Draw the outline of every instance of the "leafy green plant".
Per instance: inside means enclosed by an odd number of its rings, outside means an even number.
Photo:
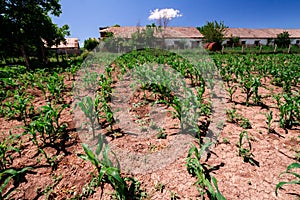
[[[99,113],[98,109],[97,111],[95,110],[96,106],[94,101],[93,100],[90,96],[85,96],[81,101],[77,102],[75,108],[77,108],[77,106],[83,111],[85,115],[88,119],[90,123],[92,129],[93,139],[95,139],[95,130],[96,126],[95,122]]]
[[[124,178],[121,176],[120,167],[117,159],[115,153],[111,152],[108,145],[104,145],[103,136],[99,134],[98,137],[98,141],[95,153],[95,155],[89,146],[85,144],[82,144],[85,154],[78,154],[79,157],[92,163],[97,171],[97,186],[104,182],[108,182],[112,186],[115,191],[114,195],[117,199],[122,200],[127,199],[130,197],[137,197],[140,193],[139,187],[140,187],[139,183],[133,178],[129,177]],[[116,162],[116,167],[113,162],[109,157],[109,153],[113,155]],[[131,182],[131,186],[128,186],[127,182]],[[102,159],[99,158],[100,154],[102,157]]]
[[[7,117],[11,118],[14,117],[21,119],[26,124],[27,124],[27,120],[34,112],[34,107],[32,103],[33,97],[29,95],[28,95],[24,92],[18,91],[20,90],[15,90],[14,93],[13,101],[7,101],[6,100],[5,105],[7,108]]]
[[[176,192],[170,191],[170,198],[171,200],[175,200],[180,199],[180,197]]]
[[[248,119],[244,117],[243,116],[239,122],[239,124],[242,128],[247,129],[251,129],[252,127],[251,123],[250,123],[249,119]]]
[[[231,123],[236,123],[240,120],[241,116],[237,113],[235,108],[231,109],[227,109],[226,112],[227,117],[227,121]]]
[[[16,136],[12,134],[11,133],[10,131],[10,135],[2,141],[0,143],[0,171],[4,170],[8,167],[6,166],[12,164],[14,158],[13,155],[14,152],[18,153],[20,156],[20,148],[15,145],[14,144],[15,140],[19,138],[19,136]]]
[[[46,145],[54,146],[62,139],[66,137],[66,132],[67,124],[65,123],[60,123],[59,121],[61,114],[64,109],[68,107],[68,105],[56,106],[58,105],[55,106],[50,103],[49,102],[46,106],[42,106],[42,108],[40,112],[40,115],[34,118],[31,122],[29,126],[28,125],[29,131],[32,128],[41,135],[41,141]],[[33,135],[33,139],[36,139],[36,135]]]
[[[210,142],[209,142],[204,144],[203,144],[200,149],[193,145],[190,149],[186,160],[187,162],[186,166],[189,173],[197,177],[197,181],[195,183],[199,192],[201,196],[201,199],[204,199],[204,195],[207,194],[210,198],[211,199],[220,200],[224,200],[225,198],[220,192],[217,185],[217,181],[213,176],[207,175],[207,170],[206,172],[207,167],[210,167],[205,163],[201,163],[200,160],[204,151],[210,146],[214,143]]]
[[[291,94],[283,94],[282,96],[284,100],[285,101],[281,101],[281,96],[276,96],[275,94],[274,98],[276,99],[277,103],[280,113],[280,126],[284,128],[292,128],[294,125],[299,124],[300,117],[300,95],[298,94],[294,94],[294,96]]]
[[[33,168],[31,167],[25,167],[21,169],[13,169],[11,168],[3,170],[0,171],[0,181],[1,179],[0,188],[0,199],[8,199],[10,194],[18,187],[21,182],[22,178],[27,171]],[[10,189],[7,191],[5,191],[6,186],[9,184],[10,180],[13,180],[14,182],[14,186]]]
[[[113,132],[113,126],[115,122],[112,109],[109,103],[104,99],[102,99],[101,104],[101,110],[102,114],[104,111],[104,116],[101,116],[105,118],[108,123],[110,127],[111,132]]]
[[[271,110],[270,112],[266,114],[267,119],[266,123],[268,127],[268,133],[271,133],[272,131],[271,126],[273,118],[273,113]]]
[[[251,153],[252,147],[250,140],[248,136],[248,132],[246,131],[242,131],[239,136],[239,140],[237,144],[238,150],[238,155],[242,157],[244,161],[244,162],[248,162],[253,165],[257,164],[256,163],[253,157],[255,156]],[[245,138],[249,148],[245,147],[243,140]]]
[[[46,79],[46,83],[45,85],[49,93],[48,97],[47,98],[49,102],[53,101],[57,102],[61,102],[62,100],[61,94],[64,89],[65,89],[64,80],[64,76],[57,75],[59,74],[55,72],[54,73],[54,74],[50,76]]]
[[[250,74],[242,76],[242,78],[240,82],[240,86],[246,94],[246,106],[249,106],[249,102],[252,95],[254,94],[254,103],[258,103],[260,99],[260,97],[258,93],[258,89],[261,85],[260,78],[258,77],[256,77]]]
[[[226,90],[229,94],[229,102],[232,102],[233,100],[233,95],[236,91],[237,90],[237,86],[235,85],[231,85],[233,86],[228,86],[226,89]]]
[[[162,193],[163,193],[164,188],[165,190],[165,185],[162,183],[158,183],[154,185],[156,186],[154,187],[156,191],[158,191]]]
[[[300,185],[300,174],[298,174],[290,170],[296,169],[300,169],[300,163],[295,162],[295,163],[290,164],[287,168],[285,172],[280,173],[279,177],[280,176],[284,174],[290,174],[296,177],[296,180],[285,182],[279,182],[276,186],[275,193],[277,197],[278,193],[278,189],[287,184],[293,184]]]
[[[126,183],[125,182],[121,177],[120,173],[119,166],[115,167],[112,161],[109,157],[109,146],[105,145],[104,144],[103,137],[102,135],[98,135],[98,141],[96,150],[95,155],[88,145],[84,144],[82,144],[85,154],[78,154],[79,157],[92,163],[95,167],[97,171],[98,175],[97,185],[100,186],[100,184],[104,177],[107,176],[107,178],[110,183],[113,187],[114,189],[118,190],[119,194],[124,196],[125,192],[125,187]],[[102,159],[98,158],[100,154],[101,152],[102,154]],[[119,165],[118,162],[117,165]]]
[[[167,138],[167,134],[166,134],[164,129],[160,127],[159,126],[158,131],[157,136],[156,134],[157,139],[166,139]]]
[[[62,179],[62,175],[57,176],[55,175],[52,176],[53,182],[54,183],[48,184],[42,191],[39,187],[37,190],[37,194],[40,195],[46,195],[46,199],[50,199],[54,197],[50,196],[53,194],[54,190],[54,189],[59,183]]]
[[[237,113],[235,108],[231,109],[227,109],[226,111],[226,114],[228,118],[228,122],[232,123],[236,123],[241,127],[245,129],[248,129],[252,128],[251,124],[249,120],[250,119],[248,119]]]

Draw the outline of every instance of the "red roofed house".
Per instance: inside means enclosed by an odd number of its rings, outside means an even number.
[[[165,27],[162,32],[158,31],[155,32],[154,36],[161,37],[163,36],[167,47],[175,47],[184,48],[188,47],[190,48],[197,47],[202,44],[203,35],[194,27]],[[142,30],[146,28],[147,27],[145,27],[123,26],[125,27],[106,27],[102,28],[102,27],[99,28],[100,36],[100,40],[102,40],[108,37],[113,35],[113,36],[122,38],[129,39],[131,38],[132,34],[138,31],[138,29]]]

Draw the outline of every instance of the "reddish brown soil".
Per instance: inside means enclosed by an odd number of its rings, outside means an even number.
[[[248,130],[253,150],[252,151],[259,166],[252,165],[244,162],[238,155],[236,144],[239,138],[239,134],[243,130],[239,125],[230,123],[224,119],[224,128],[219,138],[219,144],[211,148],[211,155],[207,162],[214,168],[211,173],[217,178],[220,191],[227,199],[298,199],[289,193],[299,193],[300,189],[299,185],[290,185],[284,186],[284,190],[279,190],[279,195],[275,197],[275,186],[280,181],[292,180],[292,176],[284,175],[279,179],[278,175],[285,170],[288,165],[295,161],[295,150],[300,150],[299,139],[296,139],[300,133],[299,126],[289,130],[285,130],[279,127],[279,112],[276,107],[276,103],[269,95],[280,92],[280,88],[275,87],[268,83],[264,84],[265,88],[261,88],[260,93],[264,97],[261,101],[273,111],[274,119],[272,126],[276,133],[267,134],[266,115],[269,110],[260,106],[251,106],[247,107],[243,104],[245,95],[239,90],[234,94],[233,101],[226,104],[227,108],[232,109],[234,102],[237,112],[250,120],[253,128]],[[66,152],[60,152],[57,156],[58,165],[55,169],[48,165],[42,155],[37,155],[37,150],[27,136],[22,137],[21,157],[16,155],[12,166],[17,168],[27,166],[34,166],[31,172],[26,174],[25,179],[9,199],[69,199],[81,193],[84,186],[91,181],[91,172],[95,172],[92,165],[78,157],[77,153],[83,153],[80,139],[74,130],[75,126],[72,115],[69,108],[62,113],[61,122],[67,122],[70,138],[66,144]],[[187,172],[185,159],[188,149],[170,165],[150,173],[136,174],[135,178],[141,182],[141,188],[145,190],[149,196],[145,199],[170,199],[171,193],[175,193],[182,199],[200,199],[199,194],[194,185],[196,179]],[[142,152],[149,151],[149,146],[146,141],[132,141],[129,136],[125,136],[113,139],[117,144],[132,151],[138,151]],[[17,126],[22,126],[22,122],[0,118],[0,131],[7,135],[10,129],[13,134],[21,134],[23,130]],[[163,149],[171,139],[172,125],[177,122],[169,116],[170,121],[164,128],[168,135],[166,140],[153,138],[151,143],[156,145],[155,152]],[[103,191],[100,187],[87,199],[111,199],[111,187],[106,185]],[[131,110],[132,114],[139,114],[139,118],[143,119],[147,118],[148,104]],[[34,103],[36,108],[46,104],[40,92],[31,91],[35,98]],[[72,101],[72,97],[66,91],[64,99],[68,104]],[[44,149],[48,154],[53,155],[57,153],[52,147]],[[156,190],[155,186],[160,183],[166,187],[161,191]],[[53,190],[49,190],[46,194],[40,193],[51,185]],[[61,180],[53,185],[55,178],[61,176]],[[71,81],[66,81],[70,91],[71,89]],[[230,143],[222,142],[226,140]]]

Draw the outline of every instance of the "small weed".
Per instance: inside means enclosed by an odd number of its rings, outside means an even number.
[[[180,199],[180,197],[176,192],[170,191],[170,198],[171,200],[175,200]]]
[[[163,193],[164,188],[165,190],[165,185],[162,183],[157,183],[155,186],[155,190],[160,192]]]
[[[165,133],[165,129],[164,129],[160,127],[158,128],[158,132],[156,136],[157,136],[157,139],[166,139],[167,138],[167,134]]]
[[[250,122],[249,119],[248,119],[244,117],[242,117],[241,121],[239,123],[240,126],[245,129],[251,129],[252,127]]]
[[[230,144],[230,142],[228,138],[224,137],[222,143],[225,144]]]

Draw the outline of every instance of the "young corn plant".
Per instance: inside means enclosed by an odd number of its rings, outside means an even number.
[[[97,186],[101,186],[101,183],[108,182],[112,186],[115,191],[114,196],[119,200],[124,200],[129,199],[138,194],[133,194],[130,192],[137,192],[139,185],[137,185],[138,182],[133,178],[122,178],[120,170],[120,166],[117,159],[115,154],[109,150],[109,146],[104,144],[103,136],[99,134],[98,137],[98,141],[95,152],[94,154],[92,150],[87,144],[82,144],[85,154],[78,154],[79,157],[92,163],[97,171]],[[116,163],[115,165],[112,160],[110,159],[109,154],[112,154]],[[128,188],[127,181],[132,183]],[[98,158],[102,155],[102,159]]]
[[[10,135],[2,141],[0,143],[0,171],[2,171],[6,169],[7,167],[13,163],[14,156],[13,155],[14,153],[18,153],[20,156],[20,152],[19,147],[14,144],[17,139],[19,139],[19,136],[12,135],[10,131]]]
[[[107,77],[103,74],[101,74],[99,78],[99,84],[100,88],[99,91],[101,96],[104,100],[109,101],[111,97],[112,91],[111,85],[112,83],[112,79],[109,77]]]
[[[49,93],[48,98],[47,96],[48,102],[56,101],[54,102],[61,102],[62,100],[61,92],[65,89],[64,80],[64,76],[61,76],[59,75],[55,72],[54,74],[50,76],[46,79],[46,83],[45,85]]]
[[[280,176],[284,174],[290,174],[294,176],[295,176],[296,179],[292,181],[287,181],[279,182],[276,186],[275,191],[276,197],[278,194],[278,189],[282,188],[282,186],[289,184],[293,184],[300,185],[300,174],[297,173],[292,171],[294,169],[300,169],[300,163],[295,162],[295,163],[290,164],[287,168],[285,172],[280,173],[279,177]],[[300,193],[296,195],[298,195],[299,197]]]
[[[212,142],[208,142],[208,143],[203,144],[200,149],[193,145],[190,149],[186,160],[187,164],[186,164],[188,172],[192,175],[197,177],[197,182],[196,180],[195,184],[201,196],[201,199],[204,199],[206,193],[210,199],[217,200],[225,200],[225,198],[220,192],[217,185],[217,180],[212,176],[208,174],[207,173],[207,169],[208,165],[204,163],[201,163],[200,159],[201,159],[203,153],[207,148],[213,144]]]
[[[9,168],[4,170],[0,170],[0,181],[1,179],[0,186],[0,199],[9,199],[10,194],[14,191],[16,190],[16,189],[21,183],[26,172],[33,168],[31,167],[25,167],[21,169],[17,169]],[[7,191],[6,192],[6,188],[11,180],[13,180],[13,187]]]
[[[98,116],[99,112],[98,108],[96,111],[95,108],[97,108],[94,101],[93,100],[90,96],[85,96],[81,101],[77,102],[75,108],[79,107],[84,113],[86,117],[89,121],[92,131],[93,136],[93,140],[96,138],[95,133],[96,127],[96,125],[95,122],[97,118],[99,122]],[[96,102],[98,102],[98,98],[96,98]]]
[[[67,105],[57,106],[53,106],[50,102],[45,106],[43,106],[38,117],[33,120],[32,121],[30,125],[41,135],[41,141],[42,141],[44,145],[53,146],[54,146],[60,142],[60,140],[65,138],[66,131],[67,125],[66,123],[61,123],[60,124],[59,119],[63,110],[69,106]]]
[[[111,107],[106,100],[102,98],[101,103],[101,107],[100,111],[105,115],[101,117],[105,118],[109,125],[111,133],[112,131],[113,133],[113,126],[115,122],[113,115],[113,112]]]
[[[233,100],[233,96],[237,89],[237,86],[235,85],[231,85],[233,86],[228,86],[226,89],[226,90],[229,94],[229,102],[232,102]]]
[[[280,114],[280,127],[289,129],[293,127],[293,126],[299,124],[300,118],[300,95],[295,93],[294,95],[290,94],[283,94],[282,96],[278,95],[275,95],[274,98],[276,99],[278,108],[279,108]],[[284,101],[281,101],[281,97],[283,97]]]
[[[253,165],[257,164],[256,163],[253,157],[255,156],[251,153],[252,147],[250,140],[248,136],[248,132],[246,131],[242,131],[239,136],[239,140],[237,144],[238,150],[238,155],[242,157],[244,161],[244,162],[248,162]],[[245,138],[249,148],[245,147],[243,140]]]
[[[271,110],[270,112],[266,114],[267,119],[266,123],[268,128],[268,133],[270,133],[274,130],[270,128],[272,127],[271,126],[273,119],[273,113]]]
[[[254,103],[258,103],[260,99],[260,97],[258,93],[258,89],[261,85],[260,79],[258,77],[254,77],[254,76],[250,74],[251,75],[247,75],[243,76],[242,77],[241,81],[240,86],[246,94],[246,106],[249,106],[249,102],[252,95],[254,94]]]
[[[34,107],[32,103],[33,97],[26,94],[25,92],[21,93],[17,90],[16,89],[14,93],[14,97],[13,101],[9,101],[5,102],[5,105],[7,109],[7,116],[10,118],[18,118],[24,122],[24,124],[27,124],[27,120],[34,112]]]

